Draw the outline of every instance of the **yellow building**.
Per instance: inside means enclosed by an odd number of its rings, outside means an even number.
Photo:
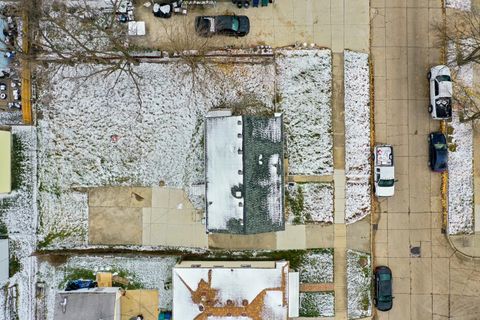
[[[0,193],[7,193],[11,192],[11,157],[12,139],[11,132],[7,131],[0,130]]]

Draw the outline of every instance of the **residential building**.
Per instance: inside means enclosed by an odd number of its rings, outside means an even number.
[[[223,113],[215,112],[207,115],[205,132],[206,174],[206,223],[208,232],[217,232],[243,234],[251,234],[284,230],[285,226],[284,211],[284,180],[283,147],[283,120],[281,114],[276,114],[272,117],[256,116],[232,116],[230,112]]]
[[[173,270],[173,319],[194,320],[220,319],[231,320],[249,319],[258,320],[266,319],[273,320],[283,320],[292,317],[298,317],[299,309],[299,275],[295,272],[289,272],[289,263],[285,261],[266,261],[262,262],[246,261],[182,261]]]

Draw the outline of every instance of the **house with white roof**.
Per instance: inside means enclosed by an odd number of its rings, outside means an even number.
[[[289,263],[285,261],[264,261],[260,262],[246,261],[183,261],[175,266],[173,270],[173,318],[187,320],[205,320],[209,319],[242,320],[248,319],[257,320],[267,319],[272,320],[283,320],[292,317],[298,317],[299,311],[299,275],[295,272],[289,272]]]
[[[230,112],[217,112],[210,112],[206,117],[205,138],[206,185],[206,221],[207,231],[242,234],[252,234],[285,230],[284,211],[283,119],[281,114],[276,114],[272,117],[256,116],[232,116]]]

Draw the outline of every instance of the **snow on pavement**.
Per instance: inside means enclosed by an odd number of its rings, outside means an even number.
[[[346,196],[345,215],[345,219],[347,223],[352,223],[360,220],[370,213],[371,208],[370,189],[370,176],[371,172],[370,161],[370,80],[368,54],[349,51],[344,51],[344,84],[345,95],[344,99],[345,111],[345,167],[346,183],[345,192]]]

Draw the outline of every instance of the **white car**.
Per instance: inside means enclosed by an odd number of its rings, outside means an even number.
[[[429,81],[430,93],[430,103],[428,110],[434,120],[442,120],[451,119],[452,115],[452,87],[451,74],[449,68],[443,65],[439,65],[432,67],[427,76]]]
[[[374,181],[375,193],[377,197],[389,197],[394,195],[394,184],[396,183],[394,170],[393,147],[390,145],[376,145],[374,149]]]

